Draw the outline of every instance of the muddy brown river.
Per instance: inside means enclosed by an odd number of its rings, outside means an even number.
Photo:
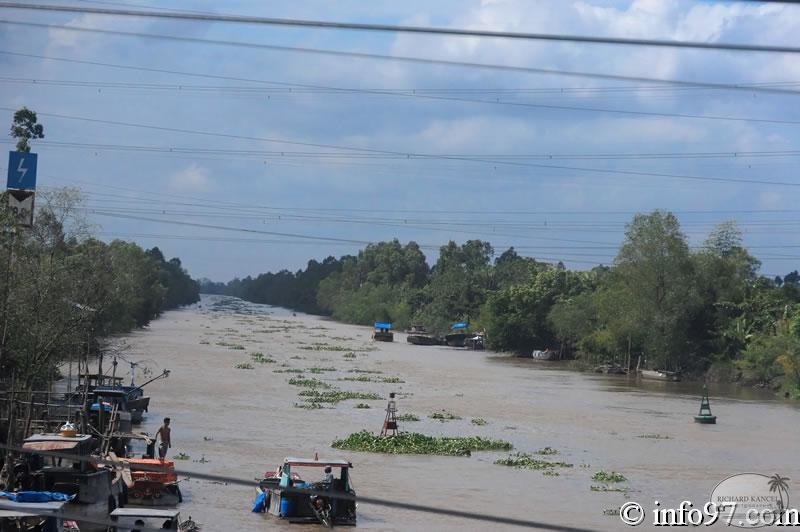
[[[703,506],[717,482],[737,473],[778,473],[789,478],[790,507],[800,506],[800,410],[797,404],[776,399],[768,393],[711,388],[711,407],[719,422],[714,426],[693,423],[699,407],[700,385],[693,383],[638,382],[619,377],[572,371],[551,363],[435,346],[412,346],[399,332],[394,343],[371,343],[369,329],[216,296],[205,296],[199,305],[167,313],[144,330],[120,339],[130,345],[127,356],[156,372],[171,369],[171,377],[149,384],[150,410],[142,430],[154,433],[165,415],[172,418],[173,442],[170,457],[183,452],[191,458],[175,463],[184,474],[181,514],[202,524],[205,531],[316,530],[317,526],[289,525],[269,515],[250,513],[255,483],[245,486],[192,479],[192,471],[252,480],[279,465],[286,456],[342,457],[354,462],[353,483],[359,495],[445,508],[603,530],[629,530],[612,511],[628,500],[639,501],[647,510],[656,499],[666,508],[687,499]],[[531,453],[548,446],[560,453],[542,458],[570,463],[574,467],[557,469],[558,476],[493,464],[509,452],[476,452],[470,457],[383,455],[331,449],[332,440],[363,429],[380,432],[386,401],[344,401],[329,409],[307,410],[295,407],[300,389],[287,383],[294,373],[275,372],[294,368],[344,390],[371,391],[387,398],[390,391],[404,392],[397,402],[399,413],[417,414],[421,421],[401,423],[401,429],[433,435],[476,435],[508,440],[517,451]],[[360,503],[357,528],[375,530],[497,530],[511,527]],[[600,491],[592,475],[600,470],[620,472],[628,479],[618,491]],[[379,377],[398,377],[403,383],[355,382],[338,380],[356,375],[355,370],[380,371]],[[428,418],[431,413],[444,409],[463,419],[443,422]],[[275,363],[254,363],[249,354],[258,351]],[[308,371],[312,367],[337,368],[317,374]],[[358,402],[369,403],[370,409],[355,409]],[[236,369],[241,363],[251,363],[254,369]],[[472,418],[482,418],[486,425],[473,425]]]

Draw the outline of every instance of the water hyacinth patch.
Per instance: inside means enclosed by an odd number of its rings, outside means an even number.
[[[337,403],[343,401],[352,399],[365,400],[380,400],[382,396],[372,393],[357,392],[337,390],[330,390],[320,391],[314,387],[310,389],[301,391],[298,395],[305,397],[306,402],[331,403]]]
[[[443,422],[453,420],[458,420],[462,419],[461,417],[451,413],[445,410],[441,410],[433,413],[429,416],[431,419],[435,419]]]
[[[245,369],[250,370],[255,369],[253,365],[249,363],[240,363],[235,365],[235,369]]]
[[[471,419],[471,424],[478,426],[484,426],[488,424],[488,422],[482,418],[475,418]]]
[[[604,470],[600,470],[592,476],[592,480],[608,483],[614,483],[623,482],[627,481],[626,477],[619,473],[614,471],[608,472]]]
[[[409,422],[413,422],[420,421],[419,417],[413,414],[404,414],[396,416],[397,421]]]
[[[290,385],[313,388],[330,388],[330,385],[324,382],[314,378],[303,378],[301,374],[300,376],[291,378],[288,382]]]
[[[509,442],[478,437],[434,437],[416,433],[410,433],[402,432],[395,436],[381,437],[366,431],[362,431],[353,434],[343,439],[335,440],[332,444],[332,448],[358,451],[393,454],[422,454],[456,456],[470,456],[472,451],[503,450],[510,450],[513,446]]]
[[[505,458],[499,459],[494,462],[497,465],[501,465],[518,468],[525,469],[544,470],[559,467],[573,467],[572,464],[561,462],[550,462],[536,458],[526,453],[515,453]]]

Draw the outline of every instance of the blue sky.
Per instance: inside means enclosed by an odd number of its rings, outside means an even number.
[[[439,244],[483,237],[500,252],[512,244],[526,255],[583,268],[611,262],[632,213],[661,208],[676,212],[692,245],[699,245],[717,222],[736,219],[765,274],[784,274],[800,264],[800,189],[794,186],[696,180],[654,176],[661,174],[797,183],[797,155],[774,152],[797,150],[800,125],[768,121],[800,122],[799,96],[759,92],[685,89],[660,85],[346,57],[75,32],[57,29],[65,25],[223,40],[611,74],[740,84],[785,82],[784,88],[800,90],[800,56],[550,43],[147,20],[5,10],[2,19],[53,24],[49,29],[0,24],[0,51],[197,74],[193,76],[41,59],[0,53],[0,94],[4,108],[27,106],[41,113],[47,138],[37,144],[40,188],[70,185],[84,189],[91,219],[101,239],[125,238],[181,258],[193,276],[223,280],[270,270],[302,268],[308,259],[357,252],[361,244],[268,234],[298,235],[364,242],[396,238],[421,242],[433,262]],[[265,16],[537,32],[712,41],[794,44],[800,31],[800,5],[662,0],[609,1],[513,0],[410,2],[235,1],[85,2],[63,0],[65,4],[110,7],[151,6]],[[760,156],[658,157],[643,154],[728,153],[771,152]],[[379,158],[369,151],[443,155],[435,158]],[[597,109],[718,117],[714,119],[601,112]],[[153,126],[131,127],[48,116],[53,114]],[[288,88],[294,86],[375,89],[367,93]],[[244,229],[237,232],[207,226]]]

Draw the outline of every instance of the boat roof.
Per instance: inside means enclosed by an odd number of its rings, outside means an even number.
[[[462,329],[467,328],[468,325],[469,324],[461,322],[463,323],[456,323],[451,325],[450,328],[453,329]]]
[[[31,517],[46,514],[59,514],[67,501],[54,501],[34,503],[21,503],[4,499],[0,499],[0,519],[8,518]]]
[[[315,460],[312,458],[307,458],[287,457],[284,461],[285,464],[297,466],[310,467],[324,467],[329,466],[336,467],[351,468],[353,467],[351,462],[345,460],[339,459],[323,460],[325,459]]]
[[[93,390],[93,394],[99,394],[111,396],[124,396],[128,395],[128,391],[120,389],[119,387],[98,387]]]
[[[175,509],[138,508],[127,507],[125,508],[118,508],[111,512],[110,516],[115,517],[143,517],[166,518],[174,518],[179,515],[179,511]]]
[[[375,322],[374,325],[375,328],[384,329],[391,329],[392,327],[392,323]]]
[[[25,439],[24,442],[35,442],[48,441],[67,442],[65,441],[74,442],[82,442],[89,441],[92,437],[91,435],[81,434],[74,436],[64,436],[59,433],[38,433],[40,434],[35,434]]]

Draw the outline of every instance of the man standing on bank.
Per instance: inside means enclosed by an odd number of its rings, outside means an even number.
[[[160,443],[158,451],[160,459],[164,459],[167,453],[167,449],[171,447],[171,437],[170,418],[166,417],[164,420],[163,424],[159,429],[156,435],[156,439],[160,439]]]

